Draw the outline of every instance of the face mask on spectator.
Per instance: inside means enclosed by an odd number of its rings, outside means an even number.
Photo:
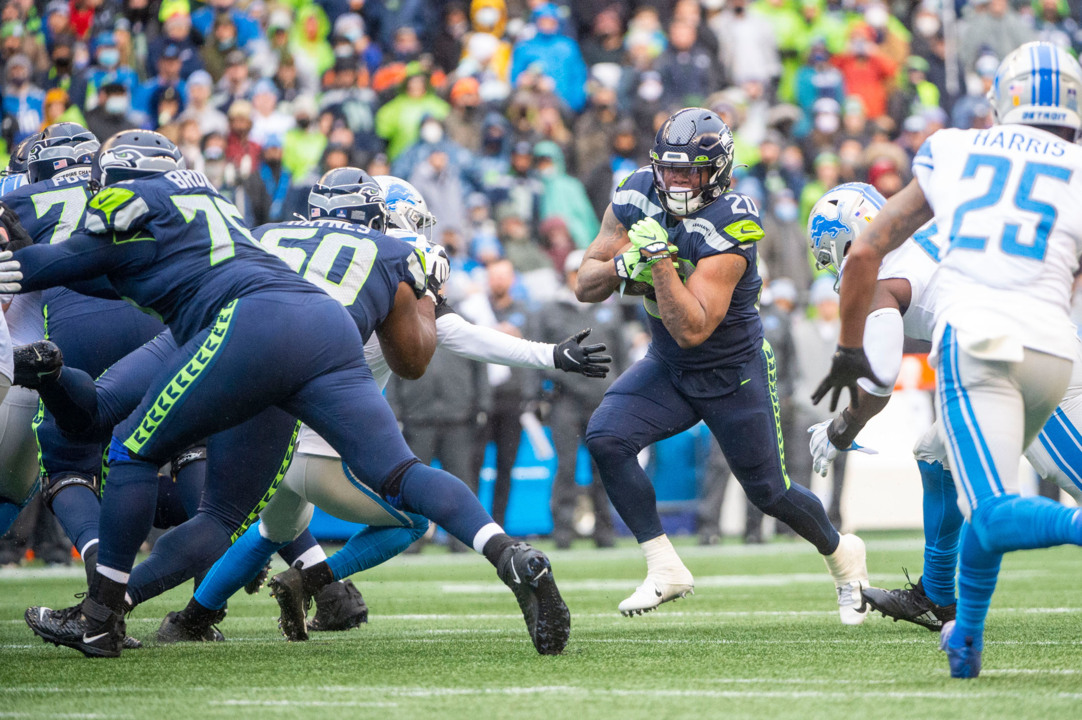
[[[69,71],[72,68],[73,60],[71,56],[59,56],[54,59],[53,63],[57,70],[63,72]]]
[[[840,118],[836,115],[827,113],[823,113],[815,116],[815,127],[818,132],[825,134],[832,134],[838,130],[840,126]]]
[[[922,14],[914,19],[914,28],[920,36],[931,37],[939,31],[940,27],[940,22],[934,15],[926,14]]]
[[[16,88],[20,88],[28,83],[28,76],[23,76],[11,76],[9,79],[9,84]]]
[[[423,141],[432,144],[438,143],[443,139],[444,133],[442,126],[438,123],[434,122],[426,122],[420,129],[420,136]]]
[[[105,67],[114,67],[118,65],[120,57],[119,50],[115,48],[105,48],[98,53],[98,60],[99,64]]]
[[[311,125],[312,119],[306,116],[298,116],[295,120],[297,127],[303,130],[307,129]]]
[[[485,7],[478,10],[476,17],[476,25],[481,28],[490,29],[495,26],[499,19],[500,14],[498,9],[494,7]]]
[[[127,111],[129,107],[129,101],[127,95],[116,95],[106,98],[104,104],[105,113],[112,115],[124,115]]]
[[[643,100],[647,102],[653,102],[658,100],[661,96],[663,92],[663,86],[661,82],[656,80],[647,80],[640,84],[638,91],[638,96]]]

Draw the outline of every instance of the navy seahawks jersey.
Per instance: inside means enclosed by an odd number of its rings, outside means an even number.
[[[15,212],[35,243],[58,243],[68,239],[81,222],[91,195],[89,188],[90,172],[88,167],[85,171],[23,185],[3,197],[4,202]]]
[[[683,218],[672,217],[663,210],[653,183],[652,167],[646,165],[627,177],[617,188],[612,199],[612,210],[617,220],[628,230],[639,220],[649,215],[669,230],[669,242],[678,248],[678,270],[683,278],[694,272],[695,265],[704,258],[721,254],[739,254],[747,260],[747,268],[734,289],[727,315],[711,336],[696,348],[682,349],[664,326],[652,292],[643,298],[650,319],[653,349],[669,367],[678,370],[701,370],[743,363],[761,348],[762,327],[756,306],[762,283],[757,271],[757,241],[763,237],[758,208],[749,197],[735,192],[726,193],[704,208]]]
[[[307,280],[325,291],[348,309],[365,341],[390,312],[400,283],[408,283],[419,298],[424,295],[426,283],[423,261],[417,249],[407,243],[362,226],[332,219],[274,223],[261,226],[253,230],[254,237],[268,250]]]
[[[203,174],[186,169],[114,184],[104,188],[90,199],[80,226],[67,241],[58,245],[36,245],[16,252],[24,277],[22,283],[24,292],[104,275],[120,296],[164,321],[181,345],[211,323],[223,306],[237,298],[258,293],[284,291],[304,293],[321,293],[257,243],[244,225],[239,211],[219,194]]]

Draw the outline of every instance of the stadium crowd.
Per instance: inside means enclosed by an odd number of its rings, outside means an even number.
[[[888,197],[910,180],[910,161],[927,136],[942,127],[990,127],[994,117],[985,96],[1002,56],[1028,40],[1048,40],[1076,54],[1082,47],[1079,0],[971,0],[954,4],[841,0],[588,0],[559,4],[529,1],[215,0],[202,4],[181,0],[5,0],[0,18],[4,145],[8,149],[55,121],[79,121],[102,139],[131,126],[157,130],[180,146],[189,167],[201,171],[240,208],[251,227],[304,214],[310,188],[325,171],[350,165],[406,179],[420,190],[438,221],[432,239],[447,248],[455,272],[445,291],[463,315],[518,335],[553,342],[584,326],[585,309],[573,297],[574,272],[618,183],[644,163],[656,129],[677,108],[696,105],[714,110],[731,126],[736,142],[735,189],[752,197],[762,210],[761,273],[770,280],[762,299],[765,334],[777,350],[789,475],[804,483],[812,475],[804,428],[830,416],[808,400],[838,337],[837,302],[833,278],[817,277],[807,251],[805,227],[813,202],[838,182],[867,181]],[[435,362],[426,378],[454,377],[458,397],[432,406],[432,396],[400,384],[389,392],[416,453],[425,422],[459,427],[498,446],[495,520],[502,523],[522,412],[538,408],[572,417],[576,403],[561,408],[560,396],[595,407],[604,384],[495,368],[477,374],[449,359]],[[637,299],[623,298],[592,324],[617,357],[614,376],[649,343]],[[558,542],[569,541],[568,494],[555,504]],[[716,513],[708,506],[699,533],[707,543],[717,536]],[[600,512],[594,536],[599,546],[611,543],[611,523]],[[830,514],[839,523],[842,467],[837,467]],[[477,480],[481,453],[451,461],[474,468],[459,475]],[[428,404],[412,426],[410,402]],[[557,451],[564,459],[577,445],[557,440]],[[750,517],[748,539],[758,537]]]

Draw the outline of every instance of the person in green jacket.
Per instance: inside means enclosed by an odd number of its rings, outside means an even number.
[[[559,146],[554,141],[541,141],[536,144],[533,150],[535,161],[535,171],[544,188],[541,200],[540,220],[544,220],[550,217],[559,217],[564,220],[577,247],[584,248],[590,244],[599,230],[599,223],[584,187],[580,181],[566,173],[564,156]]]
[[[388,142],[388,156],[392,160],[418,140],[421,121],[426,116],[431,116],[442,121],[449,113],[451,107],[431,90],[428,76],[418,62],[411,62],[407,67],[405,84],[398,94],[377,111],[375,122],[375,133]]]

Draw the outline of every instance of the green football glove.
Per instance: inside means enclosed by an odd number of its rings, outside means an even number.
[[[639,249],[633,248],[613,258],[617,276],[627,281],[652,283],[651,264],[643,260]]]
[[[628,235],[633,247],[648,255],[661,254],[667,250],[670,255],[678,252],[676,246],[669,243],[669,233],[661,224],[651,217],[645,217],[634,224],[629,231]]]

